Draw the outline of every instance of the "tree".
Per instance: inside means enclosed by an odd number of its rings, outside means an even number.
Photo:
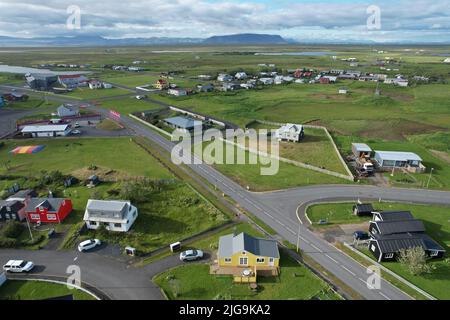
[[[414,248],[402,249],[400,250],[399,261],[401,264],[405,265],[411,274],[416,276],[425,273],[430,273],[432,268],[427,263],[427,255],[422,247],[412,247]]]

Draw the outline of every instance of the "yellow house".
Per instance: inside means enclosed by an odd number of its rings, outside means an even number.
[[[253,237],[245,233],[237,235],[232,234],[223,236],[219,239],[219,246],[217,260],[218,268],[220,271],[215,273],[226,274],[231,274],[235,276],[235,281],[242,282],[254,282],[244,280],[252,277],[256,282],[256,275],[269,276],[275,276],[279,274],[279,264],[280,256],[277,243],[276,241]]]

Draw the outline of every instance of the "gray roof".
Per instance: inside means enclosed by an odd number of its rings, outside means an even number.
[[[356,206],[358,213],[372,213],[374,210],[372,204],[356,204]]]
[[[352,143],[352,146],[355,147],[356,150],[362,152],[372,152],[372,150],[367,144],[361,143]]]
[[[413,219],[409,220],[385,221],[370,222],[373,224],[377,224],[380,234],[385,235],[404,233],[413,232],[425,232],[425,226],[421,220],[416,220]]]
[[[41,206],[47,208],[48,212],[58,212],[65,199],[61,198],[34,198],[30,199],[26,209],[27,212],[31,212],[36,210],[36,208],[41,207]]]
[[[421,247],[425,250],[430,250],[445,251],[445,249],[434,240],[425,233],[401,233],[403,234],[398,234],[383,236],[378,235],[374,237],[377,241],[380,249],[383,253],[392,253],[397,252],[402,249],[407,249],[417,247]]]
[[[19,191],[13,195],[8,198],[7,200],[10,199],[25,199],[29,196],[31,197],[37,195],[35,191],[30,189],[26,189],[28,190],[23,190]]]
[[[193,118],[181,117],[180,116],[178,117],[168,118],[164,120],[165,122],[173,125],[179,128],[188,129],[189,129],[193,128],[202,124],[202,123],[203,122],[192,119]]]
[[[415,153],[407,152],[384,151],[383,151],[375,151],[375,152],[380,158],[384,160],[405,161],[422,161],[422,158],[416,154]]]
[[[125,218],[130,206],[130,201],[116,201],[94,200],[89,200],[86,208],[86,212],[89,217],[101,218],[114,219],[119,219],[121,220]]]
[[[255,238],[245,233],[241,233],[237,235],[232,234],[220,237],[219,242],[219,246],[218,257],[229,257],[239,252],[246,251],[255,255],[259,256],[276,258],[280,258],[277,242],[273,240],[269,240],[260,238]]]
[[[414,218],[410,211],[380,211],[382,212],[378,212],[378,214],[384,222],[385,221],[406,220],[410,220],[414,219]]]
[[[79,111],[79,107],[77,106],[70,105],[64,104],[60,106],[57,109],[58,111],[62,109],[66,109],[72,111],[78,112]]]

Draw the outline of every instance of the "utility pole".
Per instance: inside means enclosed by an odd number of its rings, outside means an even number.
[[[299,222],[298,232],[297,245],[296,252],[299,253],[300,237],[300,233],[301,223]]]
[[[28,217],[28,214],[26,214],[27,227],[28,227],[29,232],[31,240],[32,241],[34,241],[33,235],[31,229]]]
[[[429,187],[429,185],[431,181],[432,174],[434,170],[434,168],[431,168],[430,174],[428,179],[427,186],[427,190]]]

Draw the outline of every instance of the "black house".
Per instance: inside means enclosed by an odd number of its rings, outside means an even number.
[[[423,233],[426,231],[423,222],[420,220],[411,219],[411,220],[382,221],[371,221],[369,225],[369,233],[374,236],[377,235],[382,235],[380,236],[407,233]]]
[[[353,206],[353,213],[358,216],[372,216],[372,212],[374,211],[372,204],[357,204]]]
[[[445,249],[425,233],[399,233],[401,234],[382,235],[384,236],[378,235],[372,236],[372,238],[369,242],[369,249],[379,262],[384,261],[392,261],[398,258],[399,253],[401,249],[407,249],[417,247],[423,248],[427,255],[431,258],[441,258],[445,253]]]
[[[413,220],[414,218],[410,211],[383,211],[379,212],[373,212],[373,221],[387,221],[406,220]]]
[[[23,221],[25,218],[25,213],[24,209],[25,205],[23,202],[16,200],[6,200],[4,201],[0,201],[0,220],[10,220]]]

